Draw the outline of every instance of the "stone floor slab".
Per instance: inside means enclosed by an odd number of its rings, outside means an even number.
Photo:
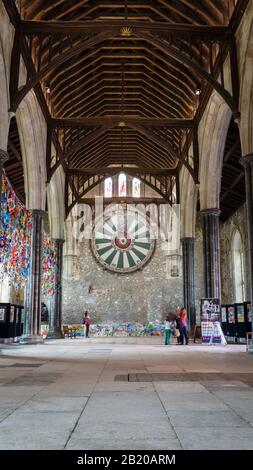
[[[184,449],[189,450],[253,450],[253,427],[252,429],[244,427],[231,427],[228,429],[227,427],[197,428],[196,427],[192,428],[186,427],[185,428],[177,427],[177,434]]]
[[[102,449],[150,450],[169,449],[221,449],[252,448],[253,438],[253,387],[243,379],[251,377],[253,372],[252,356],[246,354],[243,346],[211,347],[200,345],[165,348],[160,338],[122,338],[93,338],[85,343],[83,339],[69,340],[58,340],[35,346],[4,347],[0,360],[2,382],[0,386],[0,449],[7,449]],[[143,374],[151,375],[152,382],[141,382],[115,381],[115,375]],[[44,363],[39,367],[4,367],[20,363],[33,364]]]
[[[212,428],[210,427],[219,428],[242,427],[249,427],[249,425],[242,417],[238,416],[235,412],[231,411],[199,411],[190,411],[183,410],[179,411],[169,411],[168,414],[170,421],[176,431],[180,427],[187,428],[185,427],[194,428],[194,427],[201,428]]]

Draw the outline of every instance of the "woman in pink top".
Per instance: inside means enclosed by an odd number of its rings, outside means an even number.
[[[90,318],[87,311],[86,311],[83,318],[84,330],[84,336],[89,337],[89,330],[90,322]]]
[[[184,340],[185,338],[185,342],[187,346],[189,342],[189,338],[187,328],[187,312],[185,307],[184,307],[180,310],[180,314],[179,315],[181,319],[182,324],[182,328],[181,335],[182,344],[184,344]]]

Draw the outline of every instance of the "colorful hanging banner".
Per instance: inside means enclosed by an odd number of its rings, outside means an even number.
[[[0,252],[0,281],[7,277],[11,285],[16,289],[23,288],[25,285],[29,270],[30,263],[31,241],[31,233],[32,223],[31,212],[25,209],[19,200],[5,175],[4,174],[2,181],[1,214]]]
[[[45,297],[50,297],[54,295],[55,291],[58,287],[57,281],[58,275],[57,277],[56,256],[56,247],[54,242],[50,238],[47,234],[44,234],[44,239],[42,251],[42,295]]]

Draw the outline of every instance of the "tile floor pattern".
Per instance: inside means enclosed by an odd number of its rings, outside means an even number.
[[[130,450],[161,449],[167,450],[186,449],[253,449],[253,356],[245,353],[245,346],[203,346],[199,344],[187,346],[163,346],[161,338],[91,338],[87,339],[71,339],[46,341],[44,345],[1,345],[0,366],[0,449],[75,449],[79,450],[126,449]],[[129,377],[138,378],[129,382]]]

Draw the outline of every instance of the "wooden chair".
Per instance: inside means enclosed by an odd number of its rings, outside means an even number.
[[[65,337],[69,338],[73,338],[73,329],[71,328],[67,325],[63,325],[63,329],[64,339]]]

